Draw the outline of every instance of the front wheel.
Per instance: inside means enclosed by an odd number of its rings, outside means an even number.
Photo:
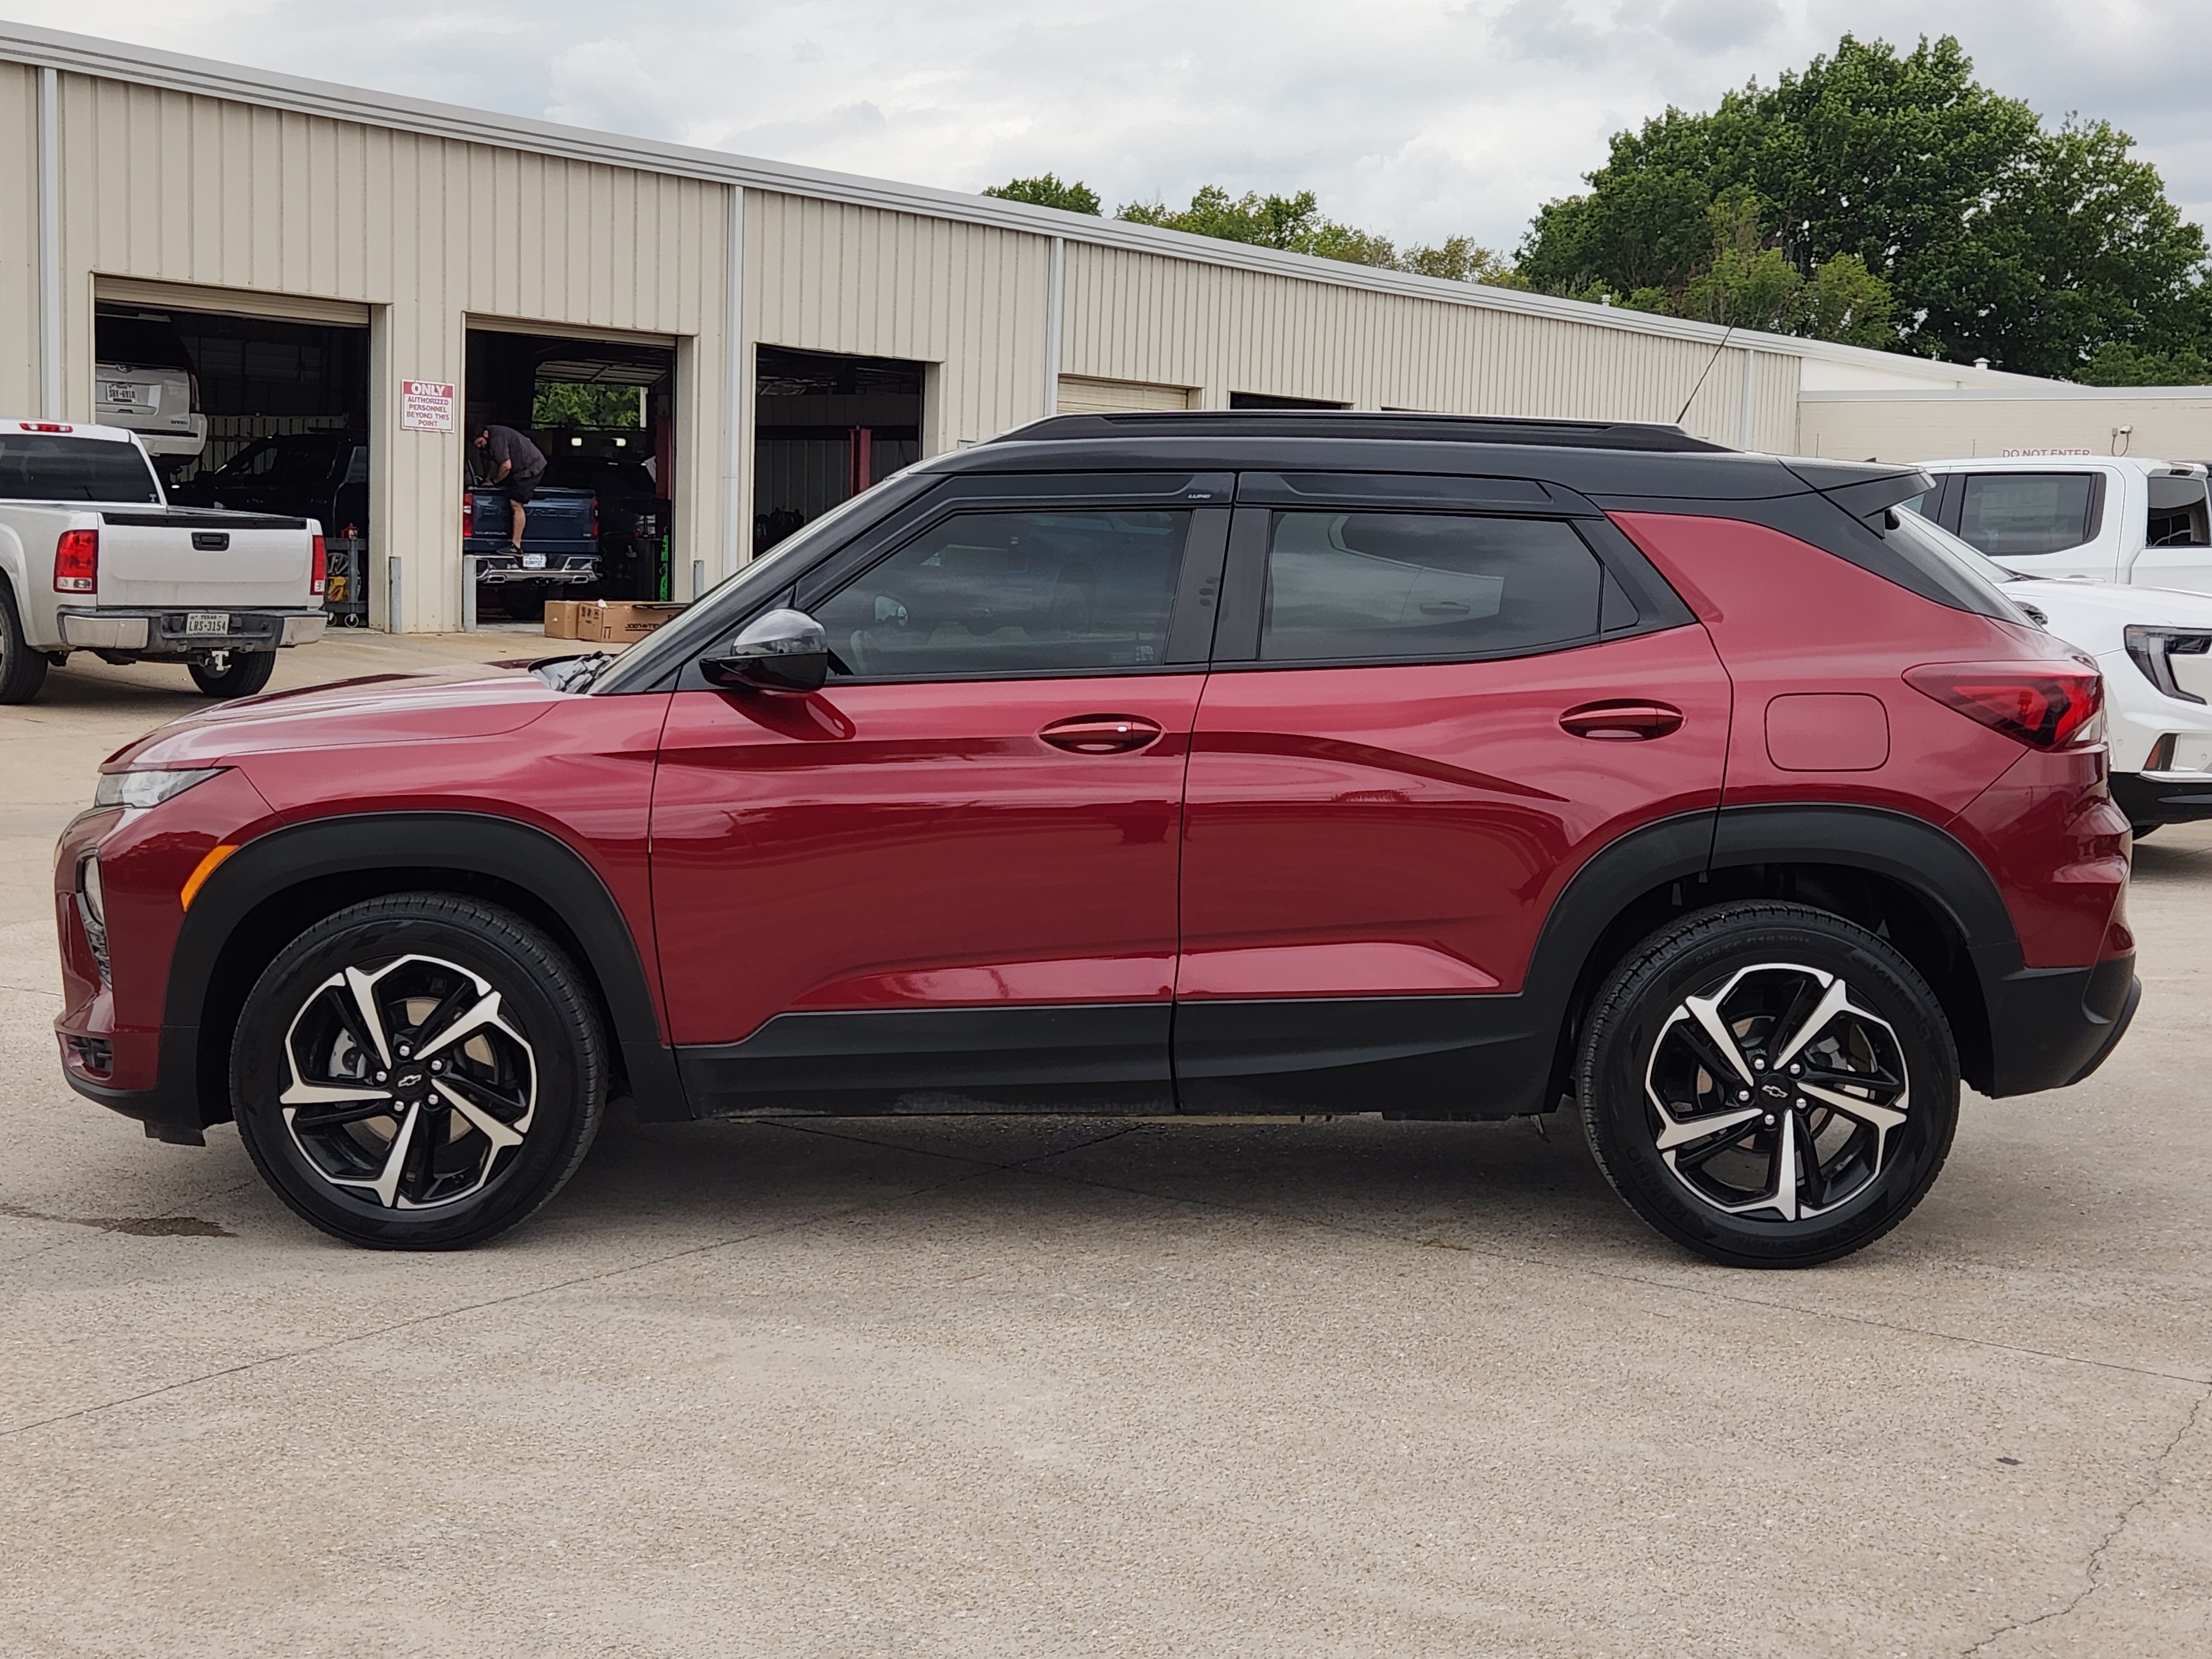
[[[233,653],[223,668],[219,672],[203,663],[194,662],[188,664],[189,673],[199,692],[210,698],[229,700],[252,696],[264,689],[272,676],[276,656],[272,650]]]
[[[1882,939],[1837,916],[1796,904],[1747,902],[1702,913],[1658,932],[1633,951],[1600,990],[1582,1041],[1576,1084],[1589,1138],[1601,1170],[1624,1200],[1659,1232],[1713,1261],[1743,1267],[1807,1267],[1869,1245],[1910,1214],[1942,1168],[1956,1123],[1960,1082],[1955,1046],[1942,1006],[1916,969]]]
[[[473,1245],[515,1225],[550,1199],[577,1168],[596,1133],[604,1108],[609,1066],[593,1001],[574,966],[550,939],[512,913],[459,896],[416,892],[358,902],[313,926],[282,951],[250,993],[234,1037],[231,1075],[234,1112],[244,1145],[264,1177],[289,1206],[319,1228],[349,1243],[374,1248],[434,1249]]]

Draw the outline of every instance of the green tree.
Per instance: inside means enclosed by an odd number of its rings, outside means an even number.
[[[1401,252],[1391,239],[1327,218],[1320,210],[1316,192],[1304,190],[1290,196],[1250,192],[1233,199],[1221,186],[1209,185],[1198,189],[1187,205],[1176,208],[1158,201],[1123,204],[1116,216],[1122,220],[1364,265],[1494,285],[1526,287],[1503,257],[1463,236],[1452,236],[1435,246],[1417,246]]]
[[[2201,297],[2205,239],[2172,209],[2155,170],[2132,155],[2132,141],[2105,123],[2073,121],[2046,131],[2027,105],[1980,85],[1956,40],[1922,40],[1910,53],[1845,34],[1834,52],[1764,88],[1754,81],[1702,114],[1674,109],[1613,139],[1606,164],[1588,176],[1589,191],[1540,208],[1519,253],[1522,274],[1543,290],[1635,302],[1664,294],[1663,307],[1705,315],[1727,294],[1741,311],[1762,310],[1780,280],[1759,253],[1717,243],[1709,216],[1716,203],[1753,204],[1761,251],[1774,251],[1811,286],[1796,306],[1796,328],[1809,334],[2049,374],[2079,374],[2106,343],[2205,337]]]
[[[1080,181],[1063,181],[1049,172],[1032,177],[1014,179],[1003,185],[986,188],[981,193],[985,196],[1026,203],[1093,216],[1102,216],[1103,204],[1097,194]]]
[[[641,388],[635,386],[550,381],[538,381],[534,389],[532,423],[536,429],[636,428],[643,424]]]

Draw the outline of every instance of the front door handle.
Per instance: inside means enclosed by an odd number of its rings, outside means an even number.
[[[1148,747],[1164,734],[1159,723],[1140,716],[1123,714],[1097,714],[1056,720],[1044,726],[1037,735],[1048,744],[1075,754],[1103,755],[1133,752]]]
[[[1594,702],[1572,708],[1559,717],[1559,725],[1571,735],[1601,740],[1644,740],[1667,736],[1680,729],[1686,720],[1680,709],[1655,702],[1617,701]]]

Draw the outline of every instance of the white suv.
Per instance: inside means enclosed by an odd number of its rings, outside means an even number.
[[[2212,595],[2070,576],[2055,580],[2018,574],[2018,561],[2000,563],[1926,519],[1901,510],[1898,517],[1938,543],[1944,552],[2003,586],[2003,592],[2055,635],[2095,659],[2105,678],[2112,794],[2141,836],[2160,824],[2212,817]]]

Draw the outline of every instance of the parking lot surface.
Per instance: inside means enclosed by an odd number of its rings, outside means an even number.
[[[1859,1257],[1811,1272],[1760,1275],[1704,1266],[1652,1237],[1607,1191],[1571,1125],[1150,1124],[1080,1118],[610,1126],[577,1180],[532,1224],[471,1254],[407,1256],[348,1250],[307,1228],[263,1188],[227,1126],[202,1151],[162,1146],[64,1087],[47,1025],[59,1008],[47,861],[106,752],[198,702],[174,669],[58,670],[37,705],[0,710],[0,1652],[13,1656],[1155,1654],[2172,1655],[2212,1651],[2212,1160],[2205,1129],[2212,1025],[2212,829],[2166,830],[2141,847],[2131,902],[2147,991],[2132,1036],[2095,1079],[2064,1094],[1968,1105],[1947,1170],[1912,1219]],[[288,654],[276,685],[544,648],[497,634],[418,641],[353,635]]]

